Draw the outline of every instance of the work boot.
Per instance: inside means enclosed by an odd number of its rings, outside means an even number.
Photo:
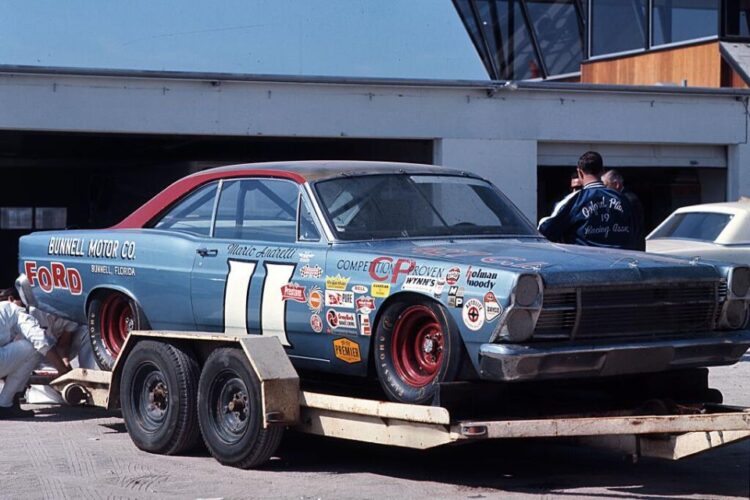
[[[21,409],[19,405],[14,405],[9,407],[0,407],[0,420],[7,419],[15,419],[30,418],[34,417],[34,410],[25,410]]]
[[[25,399],[25,390],[16,393],[13,398],[13,403],[12,401],[13,406],[20,407],[21,401],[21,399]]]

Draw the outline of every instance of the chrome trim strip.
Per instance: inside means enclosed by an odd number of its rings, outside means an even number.
[[[309,198],[318,221],[319,226],[323,229],[325,236],[329,243],[335,242],[336,240],[332,231],[328,225],[324,216],[321,208],[309,182],[305,182],[303,186]]]

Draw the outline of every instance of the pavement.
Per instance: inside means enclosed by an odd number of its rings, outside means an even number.
[[[280,498],[301,499],[370,498],[444,498],[467,499],[498,498],[557,498],[574,496],[584,498],[750,498],[750,440],[722,447],[704,454],[674,462],[646,458],[634,464],[619,454],[552,440],[520,440],[482,443],[424,451],[405,450],[304,435],[288,432],[275,458],[263,469],[246,471],[221,466],[202,449],[188,456],[168,457],[139,452],[129,439],[119,413],[92,408],[27,405],[38,413],[33,420],[0,421],[0,499],[196,498]],[[735,366],[711,369],[711,385],[724,393],[726,403],[750,406],[750,354]]]

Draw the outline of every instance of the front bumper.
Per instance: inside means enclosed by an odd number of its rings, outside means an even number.
[[[542,344],[529,345],[507,344],[483,344],[480,349],[480,377],[485,380],[506,381],[521,381],[606,376],[657,372],[672,369],[727,365],[737,362],[750,347],[750,331],[739,331],[724,335],[699,338],[625,342],[605,344],[578,344],[563,346],[546,347]]]

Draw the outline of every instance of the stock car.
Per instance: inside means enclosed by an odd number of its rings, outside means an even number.
[[[107,229],[36,232],[20,239],[19,271],[38,307],[88,325],[92,347],[101,369],[111,369],[131,329],[183,330],[276,336],[298,370],[364,377],[376,375],[388,399],[417,404],[432,402],[441,383],[466,380],[516,382],[654,373],[736,363],[750,345],[747,323],[750,282],[750,268],[634,252],[556,244],[547,241],[495,186],[472,173],[427,165],[348,161],[245,164],[201,171],[175,182],[115,226]],[[165,379],[158,372],[148,380]]]

